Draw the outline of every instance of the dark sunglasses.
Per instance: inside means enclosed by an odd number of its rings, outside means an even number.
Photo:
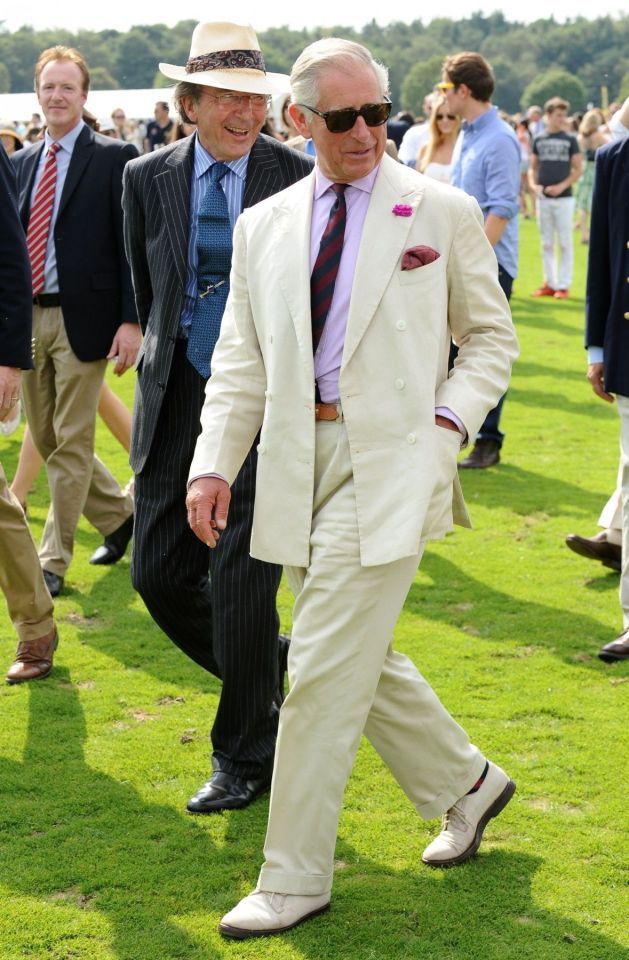
[[[363,105],[359,110],[348,108],[322,112],[303,104],[296,104],[303,109],[307,109],[323,119],[328,130],[333,133],[342,133],[351,130],[355,124],[359,116],[363,118],[368,127],[376,127],[384,124],[390,116],[392,103],[386,97],[383,103]]]
[[[457,119],[455,115],[447,114],[446,115],[442,114],[437,114],[436,116],[436,120],[439,121],[445,119],[447,119],[451,121],[455,121]]]

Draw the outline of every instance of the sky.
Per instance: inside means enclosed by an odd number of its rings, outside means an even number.
[[[471,12],[479,11],[487,15],[499,8],[508,20],[526,22],[548,17],[551,10],[557,22],[583,15],[589,19],[608,14],[618,17],[622,12],[623,0],[600,0],[594,5],[591,0],[556,0],[551,4],[546,0],[529,0],[524,4],[519,0],[442,0],[437,7],[428,3],[426,13],[416,0],[393,0],[389,3],[373,0],[362,0],[358,3],[342,5],[336,0],[321,0],[309,5],[286,0],[240,0],[227,15],[235,21],[252,24],[257,31],[284,25],[294,29],[341,25],[359,28],[374,19],[381,27],[392,21],[411,22],[419,18],[426,24],[436,16],[455,19],[468,17]],[[106,3],[88,3],[77,0],[56,0],[52,3],[41,0],[26,0],[6,5],[0,16],[4,28],[13,31],[24,25],[39,29],[61,27],[74,32],[79,29],[97,30],[110,29],[125,31],[134,25],[163,23],[170,27],[181,19],[202,20],[212,19],[207,0],[190,0],[184,5],[162,0],[110,0]]]

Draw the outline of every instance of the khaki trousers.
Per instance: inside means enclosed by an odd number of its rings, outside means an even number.
[[[354,487],[345,424],[322,422],[317,424],[316,468],[309,568],[284,568],[295,599],[292,636],[288,664],[290,691],[281,709],[263,867],[257,885],[263,890],[296,894],[324,894],[331,888],[336,835],[344,790],[361,736],[364,731],[421,816],[428,819],[439,815],[470,789],[483,771],[485,759],[442,705],[409,658],[394,651],[391,645],[393,631],[422,554],[377,567],[361,567]],[[382,516],[383,537],[387,535],[386,515]]]
[[[9,615],[21,641],[33,641],[45,636],[53,629],[53,604],[44,580],[36,549],[26,519],[17,499],[10,492],[2,466],[0,463],[0,587],[5,595]]]
[[[82,512],[104,537],[116,530],[133,512],[132,498],[121,491],[119,484],[94,454],[95,420],[107,360],[82,362],[75,355],[67,339],[61,308],[44,309],[33,307],[33,326],[35,370],[23,372],[22,393],[27,419],[36,446],[46,463],[51,501],[39,551],[40,562],[43,568],[63,577],[72,558],[75,532]]]

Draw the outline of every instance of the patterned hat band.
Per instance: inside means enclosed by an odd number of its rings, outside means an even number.
[[[254,69],[266,73],[263,56],[260,50],[224,50],[202,55],[192,58],[187,61],[185,69],[187,74],[209,71],[217,69]]]

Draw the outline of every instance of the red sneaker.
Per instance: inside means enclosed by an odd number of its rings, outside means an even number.
[[[552,297],[556,295],[556,291],[545,283],[539,288],[531,293],[531,297],[546,297],[544,296]]]
[[[557,289],[553,295],[555,299],[569,299],[569,289]]]

